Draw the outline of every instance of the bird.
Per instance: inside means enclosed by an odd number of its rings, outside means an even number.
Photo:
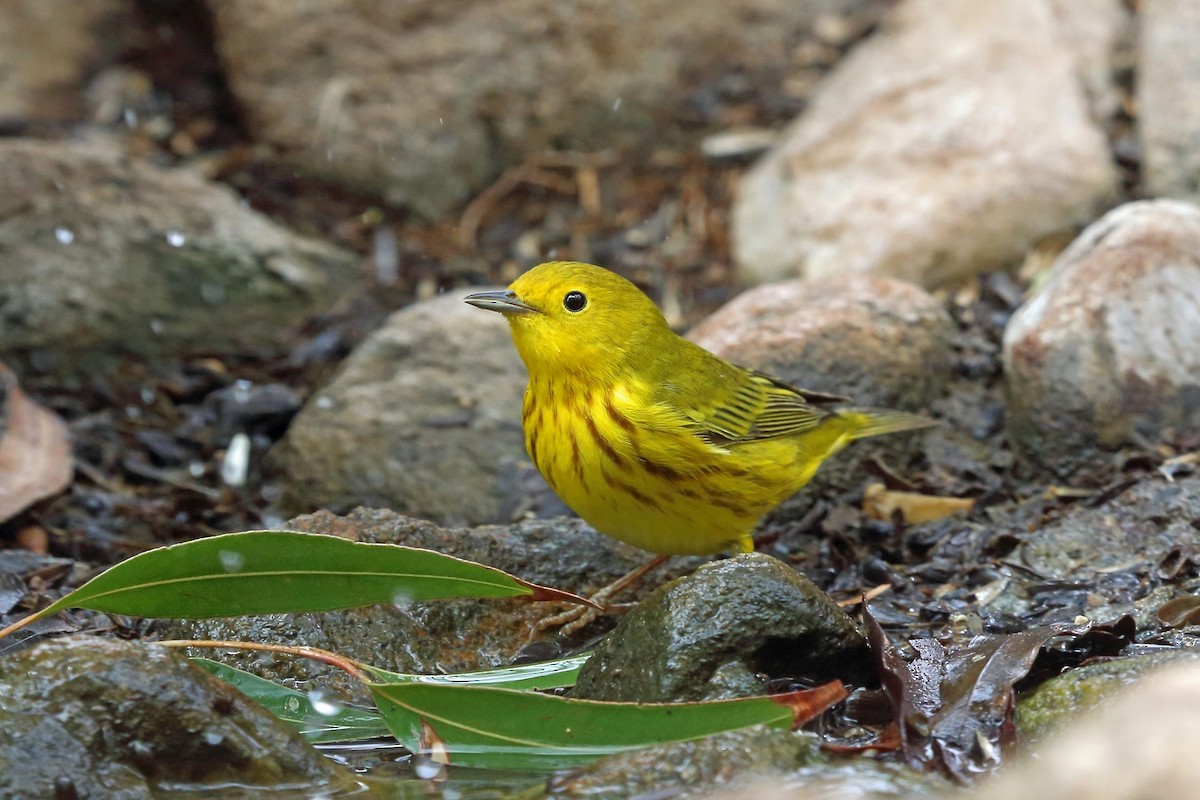
[[[675,333],[653,301],[630,281],[605,268],[580,262],[554,260],[531,268],[503,290],[478,292],[464,297],[467,304],[504,315],[529,378],[521,409],[525,448],[534,465],[562,501],[597,531],[660,556],[654,564],[671,555],[753,551],[752,534],[761,518],[808,483],[824,461],[853,440],[931,426],[936,421],[910,412],[848,406],[848,398],[796,388],[763,373],[734,365]]]

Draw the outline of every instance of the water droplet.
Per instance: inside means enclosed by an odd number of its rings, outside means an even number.
[[[425,754],[416,754],[411,761],[414,773],[419,778],[425,780],[432,780],[441,776],[444,771],[444,765],[438,763]]]
[[[316,407],[320,409],[329,409],[334,408],[335,402],[333,398],[327,395],[322,395],[315,400]]]
[[[60,226],[55,228],[55,238],[60,244],[69,245],[73,243],[75,239],[75,235],[70,229]]]
[[[287,698],[284,703],[285,710],[289,713],[298,713],[300,710],[300,702],[299,698],[293,696]]]
[[[163,321],[159,319],[150,319],[149,326],[152,332],[157,335],[161,335],[165,329],[165,325]]]
[[[243,554],[233,551],[223,550],[219,552],[219,559],[223,568],[226,572],[233,573],[239,572],[244,567],[244,558]]]
[[[166,239],[169,245],[177,248],[182,247],[187,241],[186,237],[182,232],[175,230],[168,230],[166,233]]]
[[[211,729],[207,729],[203,732],[202,736],[205,742],[212,746],[220,745],[224,740],[225,737],[223,733]]]
[[[612,105],[612,111],[615,112],[619,111],[623,103],[623,97],[618,96],[614,101]]]
[[[398,609],[403,610],[411,606],[414,601],[412,594],[408,589],[399,589],[393,595],[392,602]]]
[[[394,233],[388,227],[381,227],[375,230],[373,238],[373,258],[377,280],[380,284],[389,286],[394,285],[399,281],[400,267],[400,258],[398,245]]]
[[[138,123],[138,117],[136,112],[131,108],[126,107],[123,111],[123,120],[127,127],[132,128],[136,128]]]
[[[239,432],[232,437],[221,465],[221,477],[225,484],[234,487],[239,487],[245,485],[247,479],[251,449],[251,441],[249,436],[243,432]]]
[[[314,690],[308,693],[308,698],[313,709],[317,713],[323,716],[331,716],[335,715],[342,710],[342,706],[334,697],[324,690]]]
[[[219,305],[225,300],[226,294],[225,288],[222,284],[206,281],[200,285],[200,293],[203,300],[211,305]]]
[[[192,478],[201,478],[205,473],[205,466],[203,462],[199,460],[192,460],[188,465],[188,472]]]

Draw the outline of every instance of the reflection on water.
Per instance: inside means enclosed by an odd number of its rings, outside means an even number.
[[[355,796],[423,800],[499,800],[512,797],[515,793],[546,786],[550,773],[504,771],[451,767],[443,780],[432,781],[424,778],[423,762],[393,740],[378,739],[347,744],[317,746],[328,757],[359,774],[361,783],[356,791],[336,795],[332,797]],[[543,792],[535,790],[531,795],[538,798]],[[440,768],[427,774],[441,773]]]

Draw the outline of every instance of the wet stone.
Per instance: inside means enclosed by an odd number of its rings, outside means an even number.
[[[703,565],[691,575],[662,586],[641,602],[598,647],[581,672],[573,696],[610,701],[663,702],[763,694],[766,688],[762,674],[823,682],[835,678],[851,684],[864,684],[873,673],[865,641],[850,617],[805,577],[781,562],[764,554],[751,553]]]
[[[154,798],[166,787],[202,792],[233,784],[264,787],[290,786],[314,793],[350,787],[349,777],[305,742],[295,730],[223,682],[188,664],[183,654],[159,646],[81,636],[48,641],[0,661],[0,792],[3,797],[56,798],[56,787],[71,786],[80,798]]]

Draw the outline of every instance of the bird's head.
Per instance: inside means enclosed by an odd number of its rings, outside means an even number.
[[[503,314],[509,322],[515,345],[531,374],[554,369],[585,374],[618,370],[629,357],[646,352],[648,345],[670,329],[661,313],[651,300],[631,282],[608,270],[590,264],[558,261],[541,264],[524,273],[505,290],[476,293],[465,298],[468,304]]]

